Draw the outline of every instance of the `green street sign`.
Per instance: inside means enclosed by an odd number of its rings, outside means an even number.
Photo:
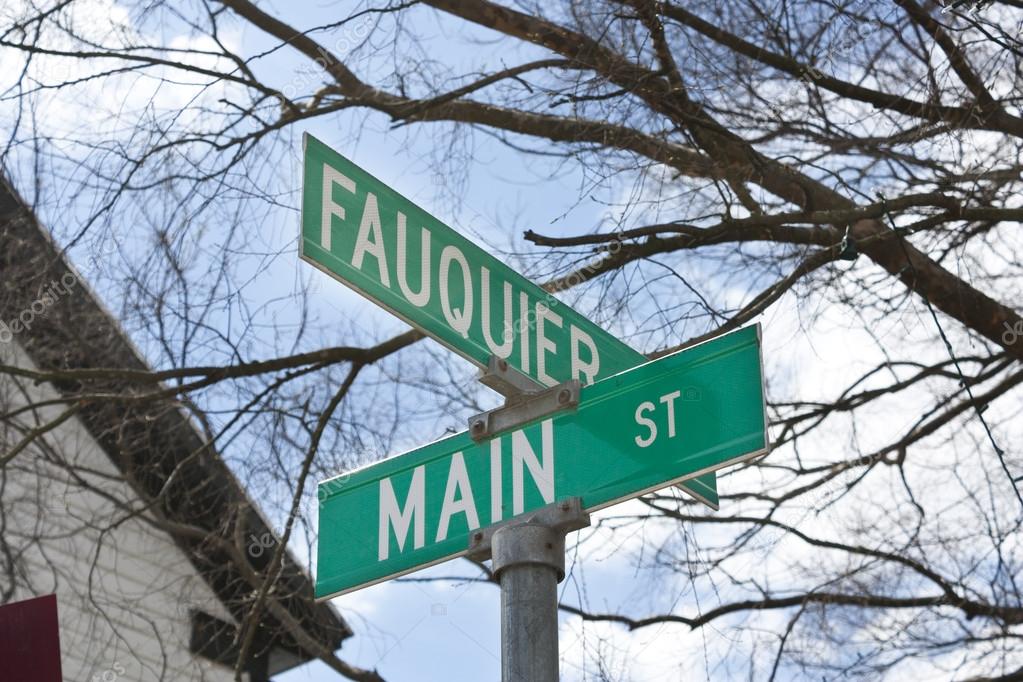
[[[767,443],[759,327],[754,325],[639,366],[582,388],[578,407],[535,420],[477,443],[466,431],[320,484],[319,529],[316,598],[325,599],[466,554],[473,531],[568,498],[579,497],[589,512],[766,453]]]
[[[301,258],[392,313],[480,367],[485,367],[494,355],[542,385],[552,386],[575,378],[588,385],[646,362],[645,357],[583,316],[311,135],[305,134]],[[687,485],[687,492],[716,508],[718,500],[713,473]]]

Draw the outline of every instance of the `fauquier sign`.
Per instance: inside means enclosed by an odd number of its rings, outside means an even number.
[[[646,361],[644,357],[491,255],[313,137],[307,135],[303,211],[302,257],[483,368],[492,354],[542,384],[551,386],[574,378],[588,384]]]

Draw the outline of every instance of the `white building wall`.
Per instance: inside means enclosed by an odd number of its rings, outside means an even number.
[[[80,422],[72,418],[44,436],[45,445],[22,450],[0,473],[0,596],[10,602],[50,593],[57,593],[64,680],[79,682],[113,682],[171,680],[200,680],[214,682],[233,680],[233,671],[189,654],[190,609],[198,609],[229,622],[231,618],[187,558],[167,534],[146,523],[139,499]],[[4,376],[0,378],[0,414],[55,396],[51,389]],[[0,420],[1,453],[24,436],[11,422],[30,428],[61,413],[62,405]],[[0,363],[31,367],[30,359],[14,343],[0,344]]]

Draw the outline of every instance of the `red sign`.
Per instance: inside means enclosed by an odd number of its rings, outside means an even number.
[[[62,682],[56,594],[45,596],[0,606],[0,662],[2,662],[4,679],[38,682]]]

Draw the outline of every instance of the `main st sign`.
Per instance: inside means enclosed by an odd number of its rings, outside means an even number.
[[[483,368],[514,374],[512,382],[487,383],[507,394],[551,387],[543,397],[565,403],[533,418],[474,425],[474,433],[464,432],[321,484],[316,594],[321,600],[467,553],[478,530],[571,497],[589,512],[673,483],[682,483],[690,493],[713,504],[717,500],[714,470],[762,454],[767,448],[758,326],[746,328],[651,362],[325,145],[307,135],[301,257]]]
[[[476,443],[467,431],[320,484],[317,598],[333,596],[468,553],[473,531],[569,497],[578,497],[588,512],[764,453],[767,445],[760,368],[759,328],[754,325],[582,387],[577,409],[561,411]]]

